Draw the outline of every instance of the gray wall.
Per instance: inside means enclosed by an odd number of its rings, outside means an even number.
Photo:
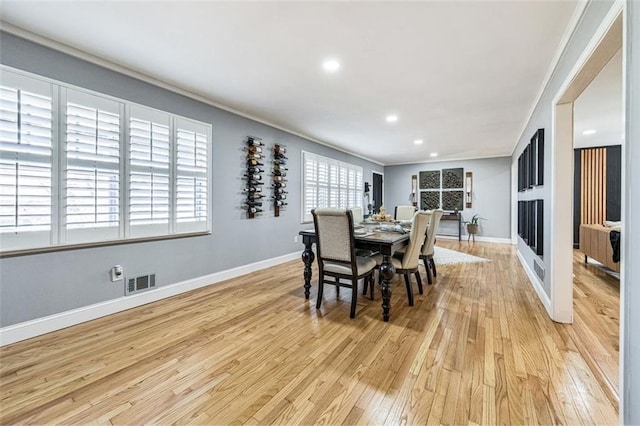
[[[624,302],[622,315],[624,322],[622,349],[624,360],[622,372],[623,378],[622,400],[623,404],[622,417],[624,424],[640,425],[640,326],[640,308],[640,261],[640,221],[637,220],[640,209],[640,159],[640,2],[633,0],[627,0],[627,70],[626,139],[626,154],[625,216],[622,254],[624,263]]]
[[[388,211],[393,212],[394,207],[398,205],[410,205],[411,175],[419,175],[420,171],[463,167],[465,172],[473,172],[472,195],[472,208],[462,210],[464,220],[468,220],[476,213],[487,220],[481,220],[478,236],[509,239],[511,226],[511,157],[505,157],[469,160],[431,162],[406,165],[388,166],[384,168],[384,204]],[[448,234],[456,232],[454,222],[441,222],[442,231]]]
[[[365,181],[370,181],[372,170],[381,172],[383,167],[202,103],[5,33],[0,33],[2,64],[212,124],[213,132],[212,235],[156,242],[137,243],[0,259],[0,326],[5,326],[124,296],[123,281],[111,283],[106,272],[115,264],[123,265],[126,277],[156,272],[157,285],[162,286],[302,250],[302,245],[293,241],[298,231],[310,226],[300,224],[300,167],[301,149],[363,166]],[[243,170],[244,165],[242,147],[247,135],[261,136],[268,147],[275,142],[288,145],[289,189],[288,206],[279,218],[272,217],[272,212],[257,219],[247,220],[240,208]],[[247,279],[247,285],[261,285]]]
[[[545,128],[545,142],[544,186],[531,189],[518,195],[520,200],[539,199],[544,199],[544,223],[549,225],[551,218],[551,190],[553,183],[551,179],[551,146],[550,139],[552,131],[552,103],[554,97],[569,74],[588,43],[611,7],[614,2],[607,0],[591,2],[587,5],[582,17],[563,53],[560,60],[517,145],[511,160],[515,163],[537,129]],[[518,237],[518,250],[533,270],[534,259],[540,259],[522,239]],[[544,253],[550,253],[550,226],[544,226]],[[550,274],[546,273],[543,285],[545,293],[550,296]],[[546,271],[550,271],[550,258],[547,254],[542,260]],[[571,163],[566,167],[574,167]]]

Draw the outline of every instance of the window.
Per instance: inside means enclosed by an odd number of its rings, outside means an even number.
[[[363,169],[360,167],[318,155],[303,151],[302,196],[303,207],[302,212],[302,222],[312,221],[311,210],[315,208],[324,207],[350,208],[363,206]]]
[[[6,251],[171,235],[198,232],[208,232],[210,228],[209,190],[211,125],[106,96],[9,71],[3,67],[0,88],[0,226],[1,250]]]

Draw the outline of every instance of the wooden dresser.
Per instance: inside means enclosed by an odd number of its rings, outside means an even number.
[[[612,261],[613,251],[609,237],[611,229],[598,224],[584,224],[580,226],[580,250],[587,256],[601,263],[616,272],[620,272],[620,264]]]

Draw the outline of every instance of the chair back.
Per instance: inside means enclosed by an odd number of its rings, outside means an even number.
[[[439,226],[440,220],[443,214],[443,210],[439,209],[432,210],[431,218],[427,232],[426,238],[424,244],[422,248],[422,255],[425,256],[432,255],[434,251],[435,237]]]
[[[418,267],[419,259],[421,252],[421,248],[425,242],[427,229],[430,221],[430,213],[419,211],[414,214],[410,235],[409,243],[402,259],[402,269],[412,269]]]
[[[316,243],[318,260],[321,267],[324,261],[331,261],[352,264],[355,257],[353,226],[353,220],[351,211],[349,210],[330,208],[320,208],[312,210],[316,237]]]
[[[363,211],[361,207],[355,207],[351,209],[354,224],[357,223],[361,223],[364,219],[363,215]]]
[[[397,220],[411,220],[414,216],[415,211],[416,213],[416,207],[414,206],[402,205],[400,206],[396,206],[395,208],[394,219]]]

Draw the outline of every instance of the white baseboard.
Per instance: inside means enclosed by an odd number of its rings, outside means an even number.
[[[481,242],[489,242],[503,244],[514,244],[510,238],[487,237],[481,236],[476,236],[474,241]],[[442,235],[436,234],[436,238],[445,239],[457,240],[458,238],[457,236],[449,235]],[[462,235],[460,241],[467,241],[467,235]]]
[[[31,338],[105,316],[133,308],[196,289],[217,283],[233,278],[300,258],[301,251],[292,253],[226,270],[164,286],[146,292],[118,298],[28,321],[0,328],[0,347]]]
[[[517,256],[527,275],[533,287],[551,319],[553,317],[551,307],[551,302],[549,296],[545,292],[540,281],[534,272],[529,266],[524,258],[519,251],[516,250]]]

